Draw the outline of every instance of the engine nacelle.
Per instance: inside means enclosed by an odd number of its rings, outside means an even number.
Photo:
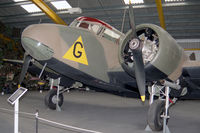
[[[163,29],[160,27],[156,25],[152,24],[141,24],[136,27],[136,31],[139,38],[142,42],[142,49],[143,59],[145,67],[146,80],[149,81],[153,81],[163,79],[169,79],[173,81],[177,79],[178,79],[182,72],[182,67],[184,60],[185,62],[186,57],[182,48],[178,45],[173,37]],[[134,72],[134,62],[133,57],[131,54],[131,50],[129,49],[128,42],[132,39],[131,36],[132,32],[130,29],[120,43],[119,54],[119,60],[124,70],[129,74],[134,77],[135,77]]]

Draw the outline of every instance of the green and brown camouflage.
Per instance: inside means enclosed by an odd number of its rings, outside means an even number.
[[[72,27],[62,26],[64,25],[48,24],[41,24],[39,25],[33,25],[29,27],[23,32],[22,36],[22,40],[23,38],[31,36],[31,39],[36,40],[41,43],[44,44],[48,44],[48,47],[52,49],[54,53],[52,57],[59,60],[60,61],[87,74],[91,75],[96,78],[106,82],[109,82],[109,78],[107,72],[112,71],[112,69],[121,70],[121,66],[118,60],[118,48],[119,44],[116,42],[111,41],[99,35],[94,34],[93,32],[83,28]],[[68,50],[72,47],[74,43],[80,36],[82,37],[82,41],[85,51],[87,58],[88,65],[87,65],[70,60],[63,58],[63,57]],[[40,60],[42,58],[38,57],[36,59]],[[125,35],[121,33],[121,37]],[[25,46],[26,51],[28,51]],[[39,33],[38,35],[38,31],[39,29]],[[40,53],[36,54],[39,55]],[[95,50],[90,50],[93,49]]]
[[[127,78],[130,74],[133,78],[135,74],[131,72],[135,70],[127,70],[130,68],[125,68],[121,65],[124,61],[124,49],[127,43],[131,38],[129,38],[129,31],[126,35],[120,32],[111,26],[99,20],[91,21],[86,17],[76,19],[70,26],[59,25],[57,24],[40,24],[32,25],[28,27],[23,31],[22,36],[22,43],[24,48],[27,53],[40,62],[40,61],[44,62],[52,59],[52,58],[62,63],[96,79],[103,82],[108,83],[112,83],[114,79],[117,80],[121,79],[125,83],[131,81],[125,81],[121,77],[117,77],[117,74],[120,73],[118,76],[128,73]],[[158,42],[157,50],[153,58],[146,63],[145,68],[149,71],[145,71],[148,79],[151,81],[152,74],[154,76],[153,80],[159,80],[165,78],[175,81],[180,75],[182,70],[182,65],[185,59],[182,48],[178,45],[174,39],[164,30],[156,25],[150,24],[143,24],[138,26],[137,27],[137,32],[141,32],[145,29],[150,29],[154,31],[154,35]],[[142,52],[144,53],[149,50],[152,50],[145,47],[151,44],[143,42],[143,45],[147,50]],[[90,28],[95,25],[98,27],[98,30]],[[86,23],[88,26],[87,28],[82,25]],[[81,57],[77,57],[80,55],[84,57],[81,62]],[[59,69],[64,70],[61,65]],[[60,73],[57,69],[53,71]],[[76,48],[74,45],[77,43]],[[63,75],[68,76],[66,73]],[[152,39],[151,43],[154,41]],[[128,65],[125,67],[129,67]]]

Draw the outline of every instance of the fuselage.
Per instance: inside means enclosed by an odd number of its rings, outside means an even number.
[[[85,84],[103,88],[109,87],[109,89],[114,90],[118,87],[125,89],[129,86],[133,88],[137,88],[136,82],[134,76],[134,61],[129,65],[124,64],[124,51],[123,46],[126,46],[127,39],[131,33],[131,31],[126,34],[126,35],[117,30],[113,27],[106,23],[97,19],[86,17],[79,17],[72,22],[70,26],[66,26],[57,24],[37,24],[29,26],[22,32],[22,44],[26,52],[27,53],[43,65],[47,62],[47,66],[59,74],[70,79],[81,82]],[[142,53],[143,51],[143,61],[148,60],[145,65],[145,73],[147,82],[157,81],[161,79],[168,79],[174,81],[181,75],[182,67],[184,60],[183,50],[178,46],[173,38],[165,31],[156,25],[148,24],[138,25],[138,30],[139,36],[147,39],[146,42],[144,38]],[[155,32],[150,36],[155,35],[154,39],[148,38],[146,31],[147,29],[151,29]],[[157,52],[152,51],[152,47],[157,47]]]
[[[81,17],[72,22],[71,26],[67,26],[55,24],[38,24],[32,25],[28,27],[23,31],[22,36],[22,44],[26,52],[42,64],[47,63],[47,67],[48,67],[63,76],[65,76],[77,81],[83,82],[85,84],[92,85],[98,87],[104,86],[109,86],[117,89],[116,85],[117,86],[121,87],[125,84],[133,84],[135,87],[135,80],[126,73],[121,66],[118,59],[118,52],[120,39],[124,37],[124,34],[115,29],[109,25],[99,20],[91,18]]]

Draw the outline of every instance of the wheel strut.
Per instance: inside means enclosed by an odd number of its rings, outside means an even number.
[[[57,95],[56,99],[57,97],[56,104],[56,109],[57,111],[61,111],[61,109],[59,105],[59,101],[60,87],[60,82],[61,78],[59,76],[57,84]]]
[[[150,106],[148,114],[148,124],[145,130],[146,131],[152,131],[151,129],[155,130],[156,131],[160,131],[158,130],[163,129],[163,133],[170,133],[170,131],[167,125],[169,117],[169,108],[174,102],[175,104],[176,99],[177,98],[173,99],[172,103],[169,103],[170,99],[169,97],[170,89],[171,88],[176,89],[180,89],[180,85],[175,84],[167,81],[165,81],[161,84],[165,87],[165,92],[163,94],[165,97],[165,99],[161,99],[161,100],[165,100],[165,102],[160,101],[160,103],[158,100],[154,103],[155,87],[153,84],[151,88],[150,103],[149,101]],[[158,123],[161,121],[163,121],[163,124]],[[163,113],[161,116],[160,113]],[[161,90],[160,91],[161,93]]]

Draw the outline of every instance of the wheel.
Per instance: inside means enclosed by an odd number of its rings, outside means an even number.
[[[155,100],[150,106],[150,107],[148,111],[148,118],[147,120],[148,124],[153,131],[161,131],[163,128],[163,117],[162,119],[161,115],[164,115],[165,111],[165,101],[161,100]],[[167,121],[168,123],[168,118]]]
[[[57,93],[57,89],[52,89],[52,91],[51,89],[45,97],[45,105],[49,107],[51,109],[55,110],[56,108]],[[63,102],[64,99],[63,94],[59,94],[59,98],[58,101],[59,99],[58,105],[61,106],[62,106]]]

